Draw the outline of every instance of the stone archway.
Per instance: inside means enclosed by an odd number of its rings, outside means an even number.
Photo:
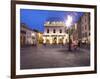
[[[53,44],[57,44],[57,37],[54,37],[53,40]]]
[[[63,44],[63,38],[59,38],[58,42],[59,44]]]
[[[46,44],[50,44],[50,40],[48,39],[46,39]]]

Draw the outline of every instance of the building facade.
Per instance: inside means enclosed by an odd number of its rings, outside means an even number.
[[[48,44],[66,44],[68,39],[68,36],[65,30],[66,30],[66,26],[64,22],[62,21],[51,21],[53,22],[48,21],[47,22],[46,21],[44,25],[45,27],[43,35],[43,43]]]
[[[80,20],[81,20],[79,26],[80,24],[81,29],[80,27],[81,32],[79,36],[81,37],[82,44],[83,43],[91,44],[90,43],[90,13],[84,13]]]
[[[35,36],[37,36],[37,32],[36,31],[29,28],[24,24],[21,24],[20,33],[20,42],[21,46],[30,45],[36,44],[37,37]]]

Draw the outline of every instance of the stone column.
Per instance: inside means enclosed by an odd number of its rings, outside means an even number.
[[[57,45],[59,42],[59,37],[57,35]]]

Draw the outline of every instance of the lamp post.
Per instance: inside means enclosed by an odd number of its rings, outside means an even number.
[[[68,30],[68,34],[69,42],[68,47],[68,51],[71,51],[71,36],[70,38],[71,34],[71,29],[70,28],[72,24],[72,16],[68,15],[67,17],[66,26]]]

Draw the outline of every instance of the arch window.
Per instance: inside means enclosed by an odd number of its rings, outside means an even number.
[[[53,33],[56,33],[56,31],[57,30],[53,29]]]

